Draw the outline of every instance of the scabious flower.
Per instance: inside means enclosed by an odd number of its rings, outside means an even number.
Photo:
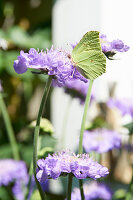
[[[93,182],[89,183],[91,182],[86,183],[83,185],[85,200],[91,200],[98,199],[107,200],[111,200],[112,198],[112,191],[104,184],[98,183],[94,181]],[[81,200],[80,190],[78,188],[74,188],[74,189],[71,195],[71,199],[74,200]]]
[[[0,160],[0,186],[7,186],[12,183],[13,183],[13,187],[12,189],[14,196],[15,194],[16,199],[20,200],[24,200],[24,187],[28,182],[28,176],[26,166],[24,162],[22,161],[17,161],[10,159],[2,159],[4,160]]]
[[[82,104],[86,101],[85,100],[87,93],[89,85],[89,81],[87,79],[87,83],[84,82],[78,79],[73,80],[75,79],[68,81],[66,81],[64,87],[65,93],[70,94],[72,98],[77,98],[79,99],[81,104]],[[92,90],[91,101],[95,99],[95,97],[93,92]]]
[[[60,176],[66,175],[70,173],[72,173],[77,179],[81,179],[90,178],[88,177],[95,179],[103,177],[109,174],[108,169],[105,167],[96,162],[95,162],[90,158],[88,154],[76,155],[73,153],[69,151],[62,151],[60,152],[55,153],[52,155],[48,155],[45,160],[43,159],[38,160],[37,165],[38,165],[37,174],[36,176],[39,182],[44,182],[48,179],[53,178],[51,179],[56,179]]]
[[[103,53],[108,57],[109,56],[111,57],[112,56],[118,52],[125,52],[129,50],[129,46],[125,45],[122,40],[117,39],[112,41],[108,41],[107,36],[103,34],[100,34],[101,45]]]
[[[107,103],[108,107],[112,108],[116,108],[121,112],[122,116],[123,116],[127,114],[131,116],[132,118],[133,116],[133,99],[131,98],[123,98],[121,99],[110,99]]]
[[[54,51],[53,46],[50,50],[44,51],[39,52],[33,48],[30,49],[28,53],[24,53],[24,51],[20,51],[20,56],[18,56],[18,59],[14,61],[14,68],[16,72],[16,73],[21,74],[26,72],[28,68],[34,69],[52,76],[56,79],[56,84],[62,87],[66,80],[77,79],[79,79],[85,82],[87,82],[87,81],[78,71],[73,65],[73,64],[69,55],[67,52],[60,50],[55,50]]]
[[[83,141],[83,146],[86,152],[89,152],[94,151],[98,153],[101,153],[106,152],[114,148],[120,148],[121,144],[121,139],[120,135],[116,132],[111,130],[105,129],[94,129],[96,130],[89,131],[85,131]]]

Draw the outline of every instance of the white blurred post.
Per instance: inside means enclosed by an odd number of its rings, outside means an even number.
[[[87,31],[92,30],[99,30],[100,32],[101,16],[101,4],[99,0],[58,0],[55,4],[53,8],[53,43],[56,48],[59,47],[66,49],[68,48],[68,44],[73,43],[73,44],[81,39],[81,38]],[[79,131],[80,129],[83,110],[83,106],[80,106],[79,101],[75,99],[72,103],[71,110],[69,117],[67,129],[66,134],[66,140],[65,147],[68,148],[74,149],[75,146],[77,146]],[[57,87],[54,91],[52,101],[52,120],[56,130],[57,137],[59,138],[61,137],[62,121],[64,117],[65,108],[67,104],[69,98],[68,96],[64,94],[63,89]]]
[[[121,39],[127,44],[132,47],[129,52],[125,53],[118,54],[119,59],[112,61],[107,60],[107,73],[103,75],[96,80],[94,85],[96,92],[97,99],[105,101],[108,97],[108,83],[113,81],[118,83],[116,90],[116,96],[122,97],[123,96],[133,96],[133,92],[132,91],[133,87],[132,83],[133,65],[132,57],[133,53],[132,51],[133,41],[132,37],[133,35],[133,30],[131,27],[131,19],[133,19],[133,14],[132,10],[133,6],[133,0],[110,0],[112,1],[104,0],[59,0],[54,4],[53,11],[53,43],[55,47],[60,47],[66,49],[69,43],[74,43],[79,40],[87,31],[92,30],[96,30],[100,31],[105,34],[111,39]],[[52,120],[56,129],[58,137],[60,137],[61,124],[63,117],[66,104],[68,100],[68,96],[64,94],[60,88],[56,88],[54,92],[52,100]],[[83,108],[79,104],[77,101],[74,101],[69,120],[70,127],[67,127],[67,140],[66,147],[70,148],[74,148],[75,144],[75,132],[78,132],[80,126]]]
[[[132,24],[133,14],[132,10],[133,6],[133,1],[131,0],[69,0],[57,0],[53,8],[52,26],[53,28],[53,43],[55,48],[60,47],[64,49],[67,49],[69,43],[74,43],[80,40],[84,33],[90,30],[97,30],[107,35],[110,39],[120,39],[130,46],[131,46],[131,50],[127,53],[120,54],[121,60],[120,59],[113,61],[107,61],[107,73],[98,78],[95,82],[94,85],[96,92],[97,99],[103,101],[107,100],[108,96],[108,86],[109,82],[117,82],[118,84],[116,91],[116,96],[133,96],[133,87],[132,83],[133,69],[133,63],[132,59],[133,53],[132,49],[133,43],[133,31]],[[66,133],[66,140],[65,147],[73,150],[76,146],[80,128],[81,124],[81,120],[83,112],[83,107],[79,104],[78,100],[74,100],[72,104],[71,110],[68,122]],[[62,121],[63,119],[65,110],[68,100],[68,96],[64,94],[63,89],[57,88],[53,91],[52,100],[52,121],[56,131],[56,135],[59,139],[61,136]]]

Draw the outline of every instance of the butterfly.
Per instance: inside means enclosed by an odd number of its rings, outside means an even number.
[[[102,51],[99,38],[99,32],[97,31],[90,31],[86,33],[80,41],[74,48],[71,55],[72,61],[74,65],[81,73],[83,75],[88,79],[93,80],[100,76],[104,73],[106,72],[106,58]]]

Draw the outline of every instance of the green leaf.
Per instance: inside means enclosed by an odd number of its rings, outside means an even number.
[[[0,159],[9,158],[13,157],[12,156],[12,152],[11,148],[9,144],[5,144],[1,145],[1,146],[0,150],[1,148],[0,155]]]
[[[128,129],[130,135],[133,134],[133,122],[126,124],[123,126]]]
[[[86,125],[85,129],[88,130],[93,130],[99,128],[106,128],[107,126],[105,119],[101,116],[97,116],[92,122]]]
[[[95,31],[89,31],[91,32],[87,32],[76,46],[73,50],[72,53],[72,60],[74,64],[75,67],[87,78],[91,80],[93,80],[101,75],[106,72],[106,58],[102,51],[99,38],[99,32]]]
[[[30,165],[33,153],[33,146],[31,145],[21,145],[19,146],[20,152],[20,153],[22,160],[23,160],[28,164],[26,165]]]
[[[45,147],[38,152],[38,157],[39,159],[47,157],[49,153],[53,153],[54,151],[52,147]]]
[[[5,199],[10,199],[10,196],[7,190],[9,189],[5,187],[2,187],[1,185],[0,190],[0,200],[4,199],[7,200]]]
[[[126,191],[127,190],[122,189],[118,189],[120,190],[117,190],[113,196],[113,199],[116,200],[122,200],[123,199],[124,200],[125,199]]]
[[[35,190],[32,195],[31,198],[31,200],[41,200],[41,198],[38,190]]]
[[[42,135],[39,137],[41,142],[40,146],[40,150],[41,149],[45,147],[49,147],[54,148],[56,144],[57,140],[53,137],[49,135],[45,135],[47,134],[43,135]]]
[[[20,27],[16,26],[11,27],[8,31],[9,39],[15,44],[19,46],[25,47],[27,44],[29,40],[29,37],[26,31]]]
[[[40,124],[40,128],[44,133],[48,133],[52,134],[54,131],[54,129],[51,123],[48,119],[44,118],[42,118]],[[36,124],[36,120],[34,121],[32,121],[30,125],[29,126],[29,127],[34,128],[35,128]]]

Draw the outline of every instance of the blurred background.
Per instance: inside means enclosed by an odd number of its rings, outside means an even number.
[[[51,40],[51,27],[52,5],[52,1],[48,0],[40,1],[42,0],[29,0],[21,1],[15,0],[9,1],[1,0],[0,3],[0,77],[5,95],[4,99],[7,105],[8,110],[13,126],[16,136],[18,140],[22,144],[28,141],[26,137],[30,137],[27,132],[29,132],[27,126],[31,121],[36,119],[37,114],[42,91],[44,87],[46,78],[42,76],[36,76],[29,72],[21,75],[16,74],[13,68],[13,63],[19,54],[20,50],[28,51],[32,47],[37,49],[43,49],[50,48],[52,43]],[[1,157],[10,157],[10,152],[8,148],[8,141],[6,132],[5,127],[1,118],[0,129],[0,142],[2,151],[1,152]],[[47,108],[46,117],[50,118],[50,107],[48,102]],[[29,148],[29,153],[32,154],[32,141],[29,140],[31,144],[26,147]]]
[[[13,68],[13,63],[19,54],[20,50],[27,52],[30,48],[41,49],[51,48],[52,44],[57,48],[61,48],[70,51],[70,44],[75,44],[88,31],[93,30],[97,30],[107,35],[110,40],[115,39],[121,39],[130,47],[130,51],[124,54],[118,54],[113,61],[107,60],[107,73],[98,78],[95,82],[93,87],[95,91],[96,101],[90,110],[88,117],[89,120],[93,120],[99,112],[95,105],[103,105],[112,96],[117,98],[126,97],[133,98],[133,81],[132,77],[133,69],[132,51],[133,41],[132,37],[133,31],[131,25],[133,3],[132,0],[114,0],[110,1],[104,0],[25,0],[0,0],[0,78],[4,93],[4,98],[16,137],[19,144],[19,149],[21,153],[21,157],[29,166],[32,153],[32,146],[33,130],[29,128],[30,122],[36,119],[43,89],[45,85],[46,77],[42,75],[37,75],[27,72],[21,75],[16,74]],[[65,94],[62,88],[51,89],[45,112],[45,118],[51,120],[55,130],[54,136],[51,140],[48,136],[49,145],[53,146],[57,143],[57,148],[61,148],[56,139],[61,139],[64,118],[67,106],[70,100],[69,96]],[[78,100],[74,99],[71,103],[70,107],[69,118],[66,126],[65,135],[64,148],[76,149],[82,116],[83,110],[83,105],[80,105]],[[127,163],[128,158],[126,153],[124,152],[115,165],[118,169],[113,169],[115,179],[122,184],[129,184],[132,174],[131,165]],[[0,117],[0,158],[11,158],[12,156],[7,135],[5,126],[1,114]],[[116,113],[110,114],[112,120],[113,128],[118,130],[124,123],[128,123],[132,121],[130,115],[123,118],[119,118]],[[128,141],[127,131],[124,131],[124,140]],[[53,183],[53,191],[56,192],[56,185]],[[122,176],[122,171],[117,171],[124,168],[125,171]],[[62,191],[62,187],[57,186],[60,191]],[[118,152],[114,155],[120,157]],[[112,162],[116,160],[115,156]]]

